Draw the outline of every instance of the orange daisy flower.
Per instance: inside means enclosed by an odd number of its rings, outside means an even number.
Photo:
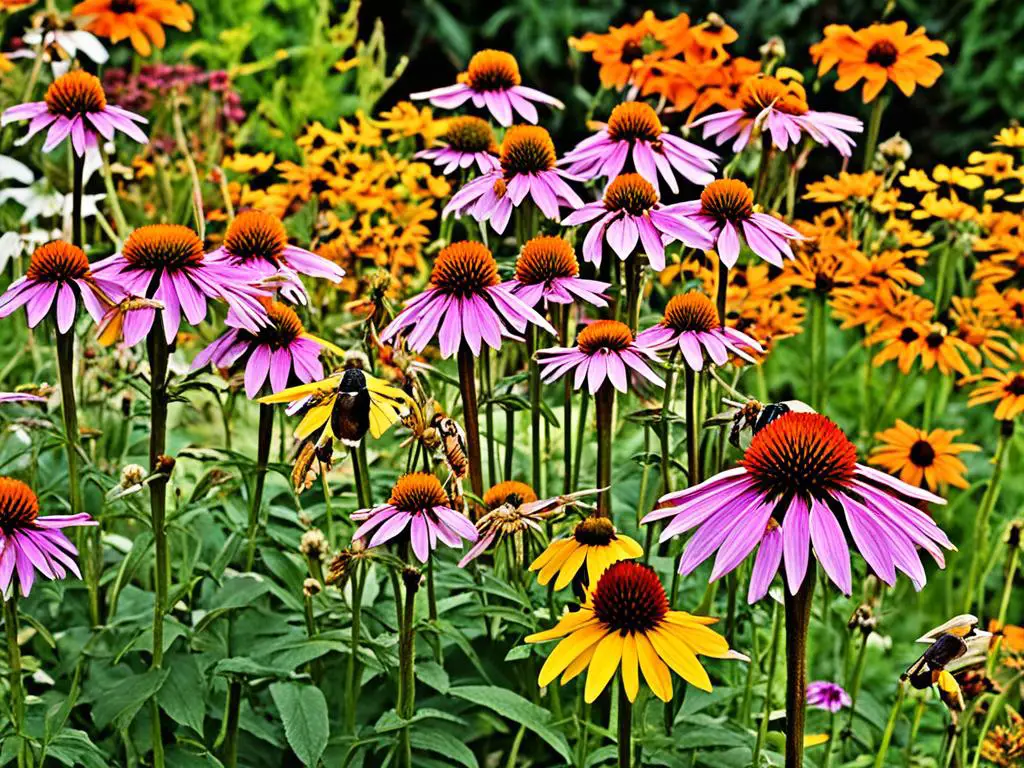
[[[977,379],[984,383],[974,389],[969,396],[968,405],[973,406],[996,401],[995,418],[1001,421],[1012,420],[1024,411],[1024,371],[1001,371],[994,368],[985,368]]]
[[[916,428],[899,419],[894,426],[875,435],[883,444],[873,449],[868,463],[881,467],[910,484],[920,486],[923,480],[926,487],[934,490],[941,485],[951,485],[958,488],[965,488],[969,485],[964,478],[967,468],[957,456],[961,453],[979,451],[980,447],[974,444],[954,443],[954,439],[962,434],[962,430],[946,430],[938,429],[927,432]]]
[[[890,81],[907,96],[912,95],[917,85],[931,87],[942,73],[942,66],[929,57],[936,55],[948,55],[949,48],[944,42],[928,39],[922,26],[908,35],[906,22],[899,21],[891,24],[875,24],[856,31],[846,25],[829,25],[824,29],[825,39],[811,46],[810,51],[813,61],[818,64],[819,78],[837,66],[838,78],[835,89],[843,91],[853,88],[861,79],[865,80],[862,94],[864,103],[872,102]]]
[[[193,9],[187,3],[170,0],[84,0],[73,7],[72,15],[77,18],[89,18],[84,28],[97,35],[109,38],[114,44],[129,38],[135,50],[142,56],[150,56],[153,46],[160,49],[165,46],[166,38],[163,26],[172,26],[184,32],[190,31],[194,17]]]

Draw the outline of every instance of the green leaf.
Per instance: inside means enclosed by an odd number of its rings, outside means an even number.
[[[568,743],[563,733],[554,729],[551,725],[551,713],[509,690],[492,686],[459,686],[449,689],[449,695],[461,698],[487,708],[508,719],[527,728],[546,742],[569,764],[572,760]]]
[[[446,732],[431,727],[420,729],[413,729],[410,733],[410,744],[416,750],[433,752],[447,757],[446,764],[456,764],[471,768],[477,768],[479,764],[474,754],[464,743],[454,736]]]
[[[263,578],[252,574],[246,574],[225,580],[222,587],[215,596],[212,602],[214,607],[196,624],[195,632],[200,633],[214,621],[233,610],[247,607],[269,590],[270,586]]]
[[[109,765],[102,752],[89,738],[84,731],[69,728],[61,731],[47,747],[47,756],[64,765],[76,768],[104,768]]]
[[[425,662],[416,665],[415,670],[416,677],[426,685],[444,695],[448,693],[450,686],[449,674],[438,664],[434,662]]]
[[[531,645],[523,645],[515,646],[509,650],[504,659],[506,662],[522,660],[527,658],[532,654],[533,650]]]
[[[143,704],[156,694],[161,688],[169,673],[169,668],[148,671],[122,680],[95,702],[92,708],[92,717],[98,727],[104,728],[112,723],[119,729],[127,728]]]
[[[202,736],[205,711],[206,682],[195,656],[187,654],[177,654],[165,660],[171,673],[157,696],[161,708],[176,722],[191,728]]]
[[[281,682],[270,685],[270,692],[282,719],[288,744],[305,766],[315,766],[326,748],[329,736],[329,726],[326,700],[322,692],[314,686]]]

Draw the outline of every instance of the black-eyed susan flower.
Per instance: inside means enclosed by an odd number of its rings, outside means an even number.
[[[72,16],[87,19],[86,29],[103,37],[107,37],[115,44],[125,39],[129,40],[137,53],[142,56],[149,56],[154,46],[159,49],[163,48],[166,42],[165,26],[172,26],[182,31],[191,31],[194,15],[193,8],[187,3],[170,0],[84,0],[72,8]]]
[[[589,516],[576,524],[571,535],[553,541],[529,566],[529,571],[539,571],[538,582],[542,585],[547,585],[557,575],[554,586],[554,590],[560,590],[569,585],[584,566],[588,584],[595,585],[601,574],[613,563],[642,556],[643,549],[635,540],[618,532],[610,519],[598,516]]]
[[[931,490],[946,484],[965,489],[968,484],[964,478],[967,469],[958,454],[979,451],[980,447],[973,444],[953,442],[963,431],[936,429],[929,432],[916,428],[901,420],[897,420],[895,426],[878,433],[876,437],[882,444],[874,448],[868,462],[898,476],[905,482],[915,485],[923,484]]]
[[[302,412],[303,416],[293,435],[301,441],[312,437],[318,432],[317,445],[328,445],[332,439],[339,439],[346,445],[358,445],[368,430],[375,440],[401,419],[413,402],[405,392],[357,368],[348,368],[321,380],[286,389],[259,399],[260,403],[290,403],[287,411],[290,415]]]
[[[639,690],[640,672],[655,696],[664,701],[671,700],[673,692],[670,670],[701,690],[712,691],[711,681],[697,655],[713,658],[746,658],[731,651],[726,640],[708,627],[717,620],[671,609],[664,589],[653,569],[641,564],[621,560],[605,570],[578,610],[566,614],[553,629],[527,636],[526,643],[536,643],[563,638],[548,657],[539,674],[538,685],[547,686],[560,676],[563,685],[587,670],[584,698],[587,703],[594,702],[620,669],[622,684],[630,701],[635,701]]]
[[[997,420],[1009,421],[1024,412],[1024,371],[1015,370],[1003,371],[993,368],[985,368],[975,380],[983,382],[969,394],[968,405],[973,406],[992,402],[996,403],[994,416]]]

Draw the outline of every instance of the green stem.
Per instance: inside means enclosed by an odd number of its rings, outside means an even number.
[[[463,408],[463,425],[466,433],[467,453],[469,464],[470,485],[473,494],[478,498],[483,497],[483,482],[479,430],[479,418],[474,370],[475,362],[472,352],[466,344],[461,344],[457,353],[459,377]]]
[[[1019,533],[1015,534],[1011,532],[1011,536],[1008,544],[1009,550],[1008,559],[1004,576],[1004,586],[1000,601],[996,625],[1000,632],[995,638],[990,650],[986,666],[988,676],[993,677],[1003,639],[1002,630],[1005,626],[1010,600],[1014,590],[1014,583],[1019,562],[1020,550]]]
[[[661,414],[660,431],[661,455],[660,459],[661,479],[661,496],[671,492],[671,424],[669,417],[673,398],[675,369],[674,365],[677,349],[673,348],[670,353],[667,362],[667,369]]]
[[[114,182],[109,157],[101,148],[102,167],[101,171],[107,195],[105,199],[110,206],[119,240],[123,243],[129,233],[129,228],[119,201],[119,196]],[[226,203],[230,206],[230,200],[226,198]]]
[[[404,609],[399,644],[399,684],[398,715],[405,721],[411,720],[415,711],[415,597],[419,587],[420,575],[416,569],[408,568],[403,572],[403,583],[405,587]],[[412,768],[410,729],[407,724],[401,729],[399,751],[399,762],[406,768]]]
[[[772,630],[772,641],[770,647],[768,674],[766,682],[765,696],[761,721],[758,730],[752,756],[752,766],[756,768],[760,766],[760,754],[767,734],[770,715],[772,708],[772,695],[777,668],[778,652],[780,645],[782,625],[782,613],[776,603],[773,607]]]
[[[716,289],[716,306],[718,314],[719,323],[724,326],[726,325],[727,311],[728,268],[728,267],[719,258],[718,269],[718,275]]]
[[[346,695],[346,703],[345,720],[348,733],[354,734],[356,729],[356,711],[359,692],[358,679],[359,671],[358,656],[361,634],[362,597],[367,577],[364,567],[364,562],[360,559],[357,563],[354,571],[352,583],[351,627],[350,652],[347,662],[345,687]]]
[[[262,502],[272,440],[274,409],[272,405],[260,403],[259,408],[259,419],[257,439],[257,455],[256,472],[250,505],[247,538],[246,571],[251,571],[254,563],[257,539],[260,528]]]
[[[611,488],[614,418],[615,389],[610,382],[604,382],[595,394],[596,408],[598,449],[596,487],[602,489],[598,501],[598,516],[612,518],[612,492]]]
[[[572,474],[572,380],[566,375],[563,382],[564,390],[563,419],[563,459],[564,463],[563,478],[563,493],[568,494],[573,491]],[[561,337],[562,344],[568,346],[569,342],[569,328],[571,317],[571,305],[564,305],[562,314]]]
[[[79,248],[84,248],[82,206],[84,182],[84,158],[72,149],[73,167],[72,213],[72,243]]]
[[[169,588],[169,556],[166,529],[166,492],[168,477],[162,466],[165,452],[168,404],[167,387],[169,352],[162,323],[157,323],[147,337],[147,349],[150,366],[150,405],[151,417],[149,451],[150,469],[154,475],[150,482],[151,523],[155,550],[155,587],[152,641],[152,668],[159,669],[163,663],[163,623]],[[164,758],[159,706],[154,696],[152,703],[153,760],[155,768],[163,768]]]
[[[540,399],[540,375],[539,366],[534,357],[538,346],[538,328],[532,324],[527,331],[526,340],[528,361],[529,379],[528,384],[531,409],[531,469],[532,487],[539,497],[543,498],[542,485],[542,441]]]
[[[685,370],[685,414],[687,437],[688,483],[691,487],[701,482],[700,451],[700,444],[699,439],[700,427],[697,403],[697,390],[699,383],[699,374],[686,365]]]
[[[620,680],[618,687],[618,738],[617,742],[618,750],[618,768],[631,768],[632,762],[632,705],[626,693],[624,681]]]
[[[481,368],[480,372],[481,384],[481,389],[486,399],[485,414],[487,433],[489,482],[492,486],[498,482],[497,457],[494,440],[495,434],[494,428],[493,381],[491,373],[490,354],[490,348],[484,343],[481,352]]]
[[[981,565],[986,558],[990,516],[1000,492],[1002,475],[1006,461],[1009,445],[1013,435],[1014,421],[1002,421],[1000,425],[1000,434],[993,462],[995,467],[976,515],[971,551],[971,558],[964,605],[964,613],[970,613],[975,601],[976,592],[984,592],[984,584],[978,585]]]
[[[890,713],[874,762],[874,768],[881,768],[885,763],[885,758],[887,754],[906,692],[907,684],[905,680],[901,679],[898,686],[897,695]]]
[[[786,694],[786,768],[801,768],[803,763],[807,678],[807,638],[811,614],[813,592],[816,580],[816,570],[813,559],[809,564],[802,585],[794,595],[788,590],[784,591],[786,631],[787,687]]]
[[[4,619],[8,651],[8,667],[10,694],[10,706],[15,735],[23,734],[25,715],[25,700],[22,677],[22,661],[20,647],[18,641],[18,599],[16,586],[12,586],[10,595],[4,602]],[[23,759],[19,754],[19,764]],[[22,752],[26,749],[23,744]]]
[[[325,507],[325,535],[329,545],[333,545],[334,540],[333,535],[333,522],[332,495],[327,475],[328,469],[326,465],[320,462],[320,475]]]
[[[225,737],[223,742],[222,753],[223,762],[227,768],[233,768],[237,767],[238,743],[238,735],[240,719],[240,709],[242,684],[240,680],[232,678],[229,683],[225,708]]]
[[[869,121],[868,131],[864,147],[865,151],[863,168],[864,172],[870,171],[872,166],[879,135],[882,115],[886,105],[886,100],[882,94],[879,94],[874,103]]]
[[[574,449],[573,472],[573,479],[572,484],[573,488],[579,488],[579,479],[582,460],[582,451],[584,443],[584,438],[588,420],[588,412],[591,398],[588,397],[585,390],[581,390],[581,402],[580,411],[576,427],[576,440]]]
[[[846,687],[851,699],[846,727],[842,732],[841,736],[845,745],[846,740],[852,736],[852,730],[855,717],[857,702],[861,685],[862,677],[866,662],[867,642],[870,632],[864,631],[862,635],[862,643],[857,655],[852,675],[852,681],[847,681]]]
[[[756,174],[753,191],[753,198],[755,202],[763,204],[768,198],[767,190],[772,148],[772,141],[770,135],[762,132],[761,141],[761,155],[760,160]]]

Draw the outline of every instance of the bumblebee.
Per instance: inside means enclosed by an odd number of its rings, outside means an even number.
[[[339,439],[347,446],[357,446],[368,432],[376,439],[401,418],[411,405],[411,398],[404,392],[355,367],[335,373],[323,380],[287,389],[259,399],[260,403],[292,403],[291,409],[304,411],[304,415],[293,435],[302,442],[321,431],[315,439],[317,447],[328,446],[333,439]]]
[[[931,630],[915,642],[928,644],[928,648],[906,671],[903,676],[915,689],[923,690],[935,684],[943,701],[951,711],[963,711],[964,703],[960,686],[953,673],[984,662],[991,634],[978,628],[978,618],[969,614],[962,614]]]
[[[754,436],[776,419],[789,412],[814,412],[810,406],[798,400],[792,400],[766,404],[752,399],[744,403],[730,400],[723,400],[726,404],[732,406],[729,410],[712,417],[707,422],[708,426],[730,425],[729,442],[735,447],[745,450]]]

